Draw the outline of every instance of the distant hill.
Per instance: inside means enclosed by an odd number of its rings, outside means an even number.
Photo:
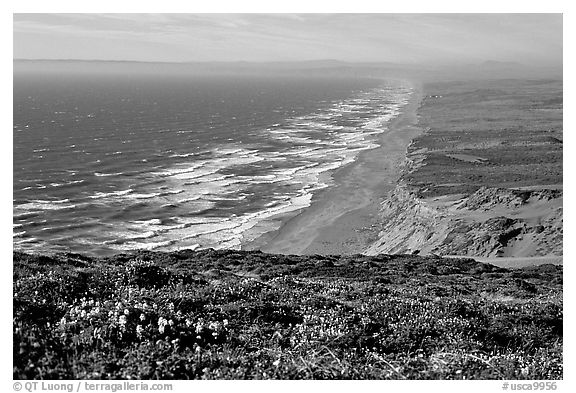
[[[468,79],[526,77],[547,77],[562,78],[562,69],[529,66],[513,62],[488,61],[478,64],[453,64],[449,65],[405,64],[390,62],[346,62],[332,59],[295,62],[185,62],[181,63],[125,61],[85,60],[73,60],[15,59],[13,63],[15,73],[67,74],[121,73],[136,74],[188,74],[195,75],[236,74],[248,74],[265,75],[286,74],[324,76],[356,76],[410,78],[424,80]]]

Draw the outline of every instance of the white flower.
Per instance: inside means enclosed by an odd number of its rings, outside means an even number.
[[[165,329],[165,327],[168,323],[168,322],[165,318],[161,317],[160,317],[158,321],[158,325],[159,327],[158,329],[160,333],[164,333]]]
[[[142,321],[145,321],[146,319],[146,317],[144,313],[141,314],[139,319]]]

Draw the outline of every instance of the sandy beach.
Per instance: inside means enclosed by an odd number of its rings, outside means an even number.
[[[320,192],[314,197],[310,206],[286,222],[276,231],[267,233],[246,247],[246,249],[259,249],[265,252],[287,254],[353,254],[360,253],[377,237],[379,230],[378,210],[381,202],[394,187],[401,173],[401,165],[404,161],[407,147],[413,138],[423,131],[417,127],[417,111],[422,98],[422,88],[414,84],[410,102],[402,109],[402,113],[390,122],[387,131],[380,136],[380,147],[362,153],[356,161],[335,172],[333,176],[334,185]]]

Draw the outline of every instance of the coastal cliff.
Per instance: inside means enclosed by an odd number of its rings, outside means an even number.
[[[399,185],[382,205],[381,218],[384,223],[377,240],[364,252],[369,255],[376,255],[382,253],[413,253],[447,255],[463,255],[483,257],[532,257],[537,256],[562,255],[563,237],[562,190],[546,190],[525,191],[484,187],[469,196],[454,195],[425,199],[420,198],[405,185]]]
[[[378,238],[362,252],[369,255],[384,253],[411,253],[484,257],[558,257],[562,255],[563,239],[562,143],[562,85],[557,81],[535,81],[510,80],[500,81],[429,83],[424,88],[426,94],[418,110],[418,126],[425,131],[414,138],[408,147],[399,182],[380,205]]]

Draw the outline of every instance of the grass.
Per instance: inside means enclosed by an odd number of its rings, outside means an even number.
[[[562,80],[503,80],[491,81],[477,81],[428,83],[425,87],[427,95],[418,111],[419,125],[427,132],[414,139],[408,153],[421,152],[424,156],[424,165],[404,175],[406,182],[416,188],[420,196],[427,197],[463,193],[471,194],[483,186],[509,188],[539,185],[562,184],[563,130]],[[450,156],[455,154],[465,154],[485,159],[484,163],[461,161]]]
[[[402,255],[356,256],[285,256],[243,251],[185,250],[171,253],[140,252],[99,259],[73,254],[43,256],[14,253],[13,374],[14,379],[519,379],[562,379],[562,267],[548,265],[510,271],[468,259],[448,259]]]

